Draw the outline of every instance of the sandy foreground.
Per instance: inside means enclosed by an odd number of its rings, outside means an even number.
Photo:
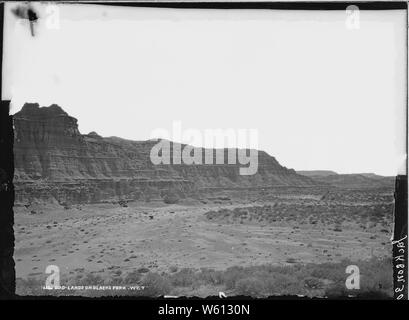
[[[354,260],[364,260],[373,257],[385,257],[391,255],[390,238],[391,234],[374,227],[363,230],[354,222],[344,222],[342,232],[335,231],[332,224],[311,224],[304,222],[278,221],[274,223],[224,223],[207,219],[204,213],[223,208],[231,209],[247,206],[239,203],[226,205],[214,204],[199,205],[183,204],[170,205],[146,203],[130,203],[127,208],[108,204],[75,206],[69,209],[37,210],[35,214],[31,214],[24,208],[16,208],[15,221],[16,244],[15,248],[16,276],[22,278],[44,275],[47,265],[57,265],[60,269],[61,281],[82,269],[88,272],[97,272],[105,277],[108,281],[120,273],[124,273],[140,268],[146,268],[154,272],[168,272],[173,268],[201,268],[205,267],[222,270],[232,266],[245,266],[267,264],[285,265],[291,263],[308,263],[337,262],[347,258]]]

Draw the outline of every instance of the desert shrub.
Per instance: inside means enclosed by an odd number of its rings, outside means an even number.
[[[118,204],[122,207],[128,207],[127,202],[125,200],[121,199],[118,201]]]
[[[169,271],[172,273],[176,272],[178,269],[178,267],[173,265],[174,266],[170,266],[169,269]]]
[[[267,295],[292,295],[303,294],[305,290],[302,285],[302,282],[298,281],[296,277],[289,275],[276,273],[271,277],[265,280],[265,286]]]
[[[142,286],[144,286],[144,288],[141,292],[142,295],[147,296],[151,296],[155,297],[167,294],[171,291],[171,286],[170,281],[158,274],[157,273],[149,272],[144,277],[142,281]]]
[[[340,281],[345,280],[345,269],[347,265],[352,264],[350,263],[341,263],[337,264],[329,263],[325,263],[321,264],[311,264],[309,267],[311,271],[310,275],[316,278],[325,279],[326,279],[334,281]]]
[[[168,191],[163,197],[163,199],[164,203],[169,204],[176,204],[179,200],[180,199],[176,192],[170,191]]]
[[[126,284],[132,285],[133,284],[139,283],[139,280],[140,282],[142,276],[138,270],[134,270],[126,274],[126,275],[123,279],[123,283]]]
[[[393,290],[393,272],[392,259],[385,259],[381,260],[379,259],[373,258],[360,265],[360,274],[361,278],[360,282],[362,291],[369,292],[379,291],[384,292],[388,294],[392,294]]]
[[[255,297],[256,296],[261,296],[263,295],[265,290],[264,286],[264,282],[260,279],[255,277],[247,277],[249,278],[245,278],[237,280],[235,284],[235,290],[237,294]]]
[[[171,283],[175,286],[180,286],[184,287],[191,286],[195,281],[195,273],[193,269],[185,268],[184,268],[179,271],[173,274],[170,278]]]
[[[309,277],[304,280],[304,286],[308,289],[319,289],[323,287],[324,283],[320,279],[312,277]]]
[[[244,268],[237,266],[233,266],[235,267],[230,267],[225,270],[222,276],[222,280],[226,287],[226,288],[231,289],[235,288],[236,284],[237,281],[243,278],[249,274],[249,273],[244,270]]]
[[[200,272],[197,276],[198,279],[205,283],[209,283],[213,285],[218,285],[223,283],[223,274],[221,271],[217,271],[212,269],[206,268],[202,268]]]
[[[350,293],[347,289],[344,282],[336,282],[338,283],[331,284],[325,291],[325,296],[329,297],[328,298],[347,297]]]
[[[149,269],[145,267],[140,267],[142,268],[139,268],[138,267],[137,272],[142,273],[148,273],[150,270]]]
[[[294,276],[299,270],[302,266],[303,265],[291,265],[279,266],[266,265],[262,266],[262,268],[267,271],[271,274],[273,274],[273,275],[278,273],[281,274],[290,275]]]

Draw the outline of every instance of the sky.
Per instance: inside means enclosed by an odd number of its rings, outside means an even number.
[[[373,172],[382,175],[404,174],[406,145],[406,15],[403,10],[359,12],[359,28],[347,28],[348,13],[344,11],[220,10],[129,8],[71,4],[34,4],[41,17],[35,27],[35,37],[31,36],[28,22],[17,18],[10,11],[16,4],[6,2],[3,66],[3,99],[11,99],[13,113],[19,111],[25,102],[37,102],[42,106],[57,104],[78,120],[80,133],[95,131],[102,136],[115,136],[135,140],[147,140],[156,129],[166,129],[171,133],[175,122],[180,123],[184,131],[191,128],[201,132],[211,129],[258,130],[257,147],[275,157],[284,166],[298,170],[331,170],[341,173]]]

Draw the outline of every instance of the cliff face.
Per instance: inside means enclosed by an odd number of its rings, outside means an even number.
[[[113,137],[105,139],[94,132],[83,136],[78,129],[77,120],[66,113],[63,109],[56,105],[41,107],[37,104],[25,104],[20,112],[14,114],[15,140],[14,149],[15,169],[16,203],[28,204],[34,201],[57,202],[61,204],[98,202],[113,199],[133,199],[162,198],[172,191],[181,195],[198,194],[214,188],[225,188],[229,189],[283,186],[308,186],[316,184],[314,181],[282,166],[275,159],[264,152],[258,152],[258,170],[256,175],[243,176],[239,174],[240,165],[221,164],[217,165],[189,165],[183,164],[155,165],[151,162],[150,151],[159,141],[132,141]]]

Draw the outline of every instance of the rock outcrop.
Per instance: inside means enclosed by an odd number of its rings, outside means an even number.
[[[256,175],[243,176],[239,174],[240,164],[212,164],[181,164],[155,165],[151,162],[150,155],[151,149],[159,142],[154,140],[140,141],[132,141],[114,137],[104,138],[94,132],[83,135],[78,130],[77,119],[70,116],[59,106],[41,107],[37,104],[26,103],[20,111],[14,115],[15,139],[14,149],[15,167],[16,203],[27,204],[38,201],[55,202],[60,204],[87,203],[125,199],[142,199],[163,198],[170,192],[177,192],[180,196],[197,195],[211,189],[223,188],[228,189],[277,187],[282,186],[310,186],[318,184],[314,180],[298,174],[293,170],[281,166],[275,158],[262,151],[258,152],[258,170]],[[224,150],[226,158],[228,150]]]

